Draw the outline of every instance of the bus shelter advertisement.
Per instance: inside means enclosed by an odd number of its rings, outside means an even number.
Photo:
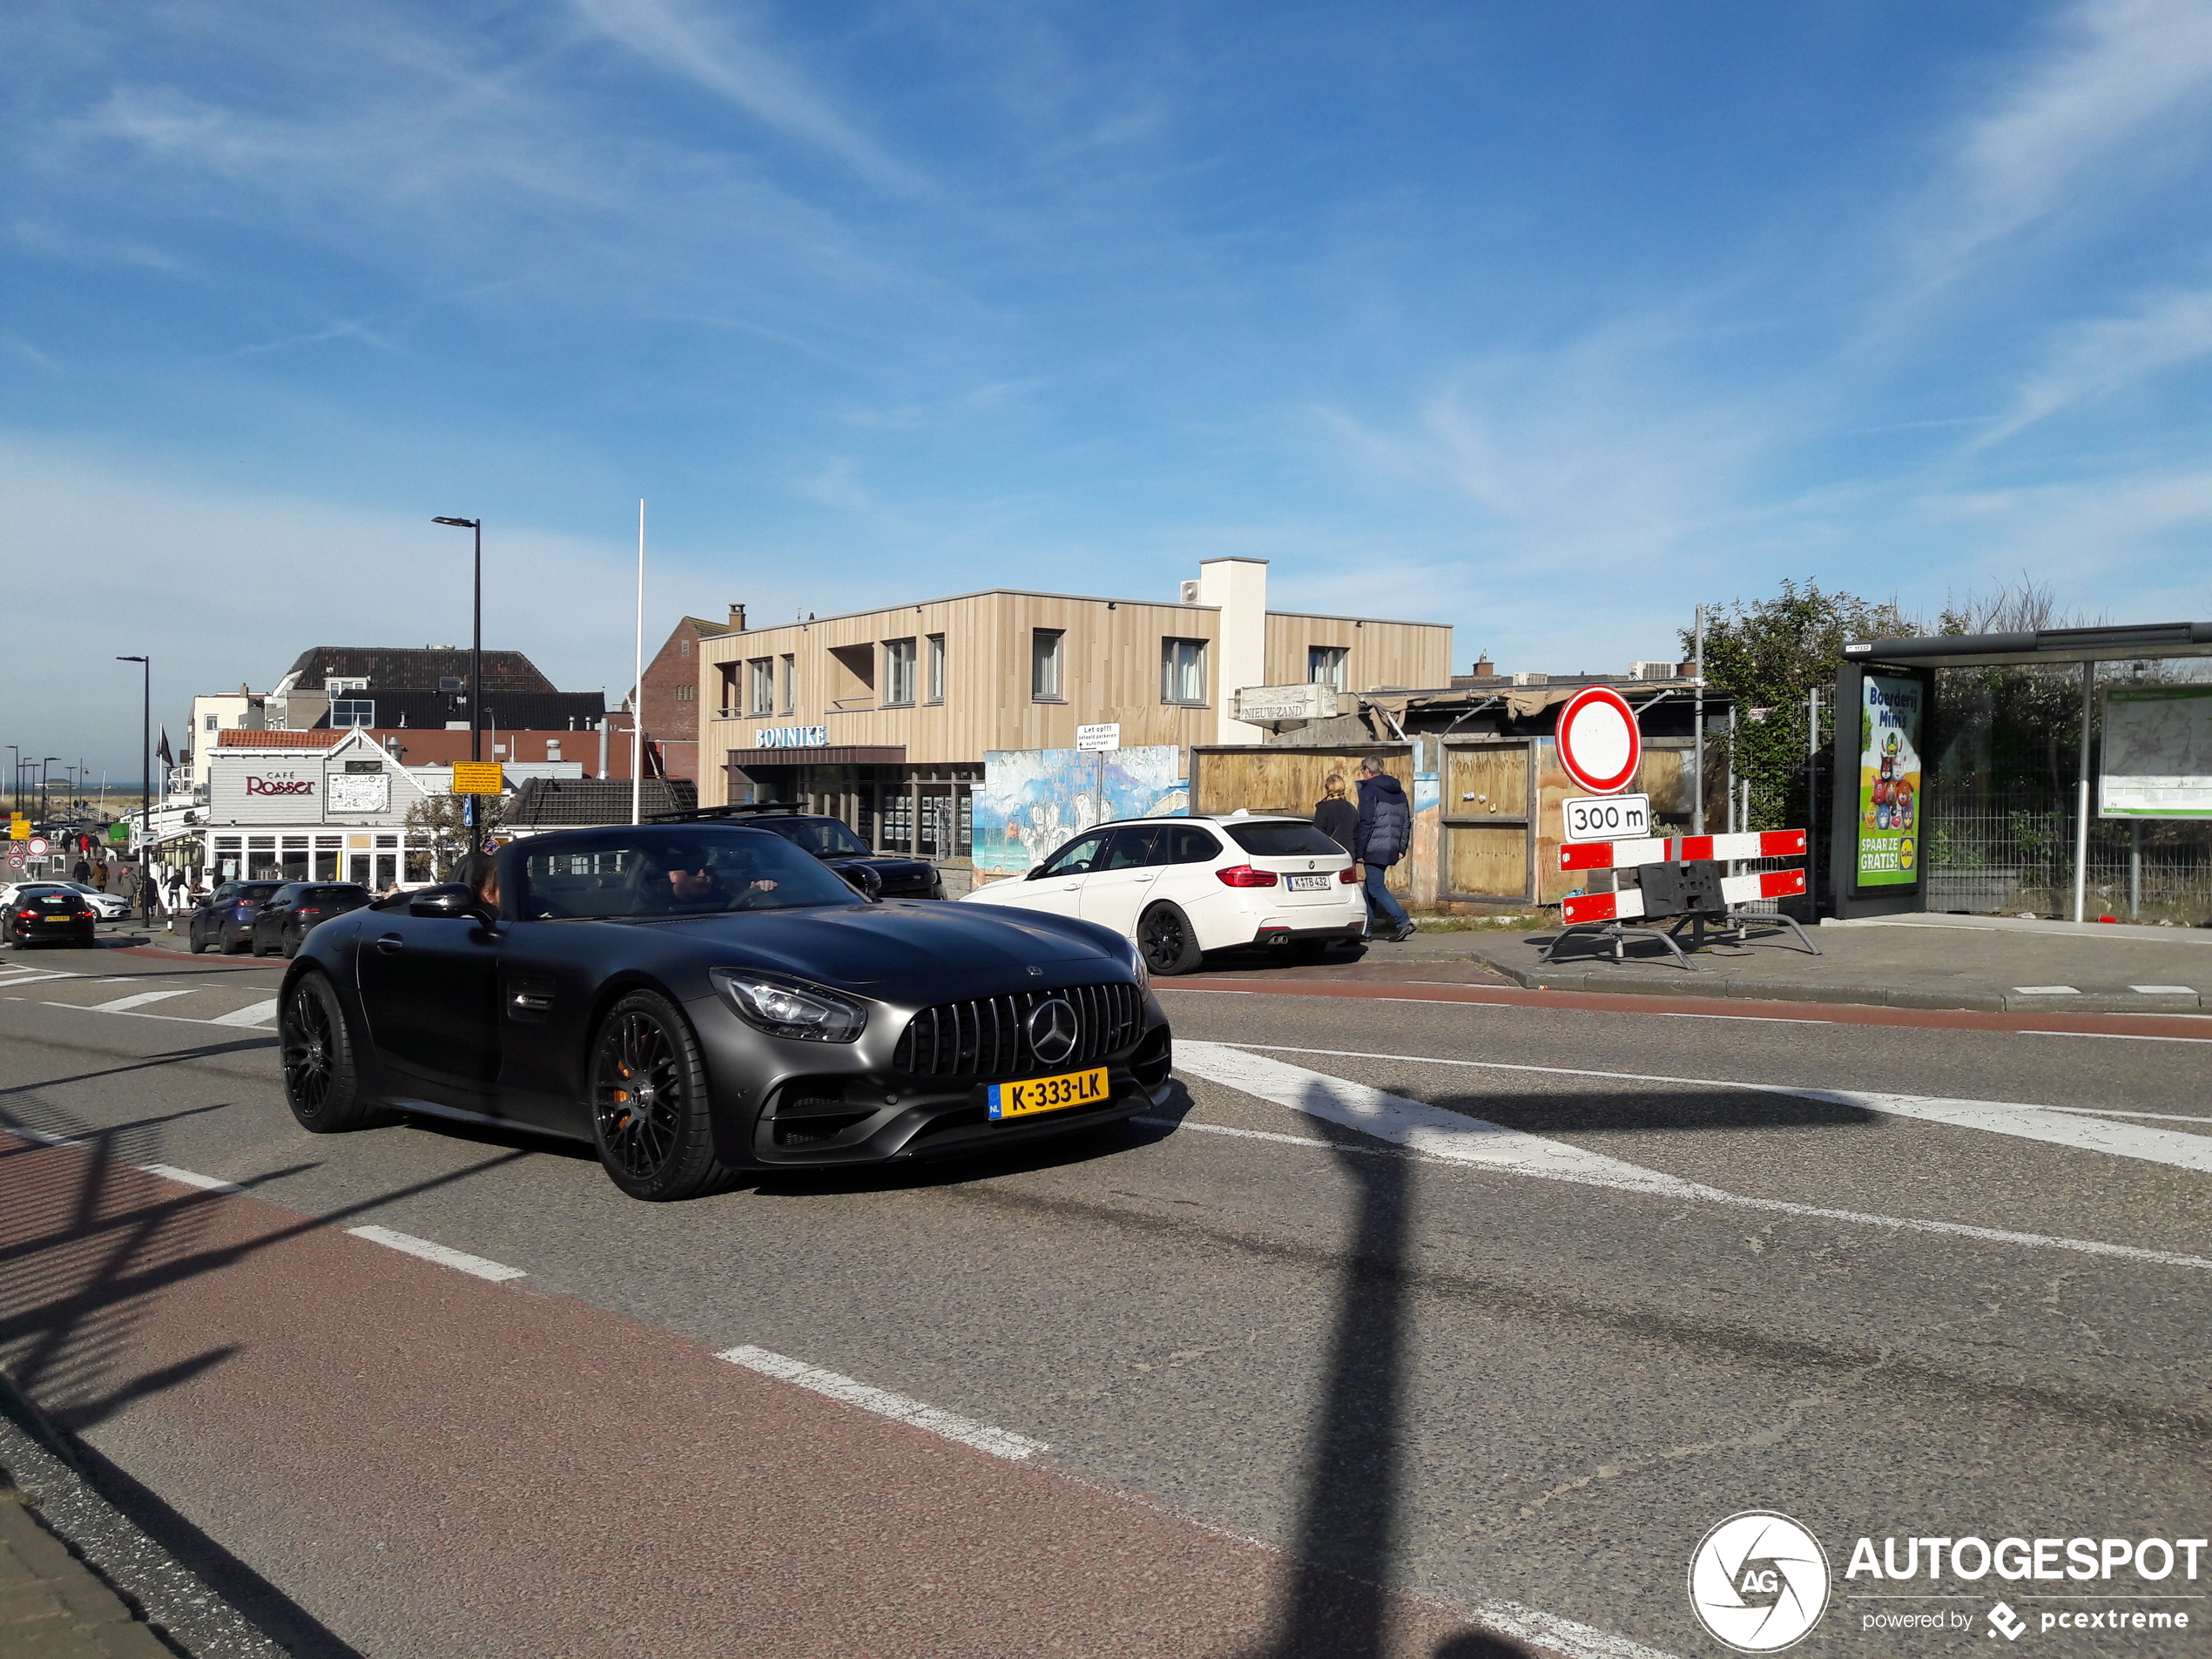
[[[1922,777],[1919,751],[1925,688],[1919,678],[1869,673],[1864,678],[1860,739],[1857,880],[1860,888],[1911,887],[1919,883]]]

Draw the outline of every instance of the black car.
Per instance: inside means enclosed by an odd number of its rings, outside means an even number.
[[[307,936],[279,997],[281,1061],[288,1103],[303,1126],[322,1133],[366,1126],[404,1111],[511,1123],[591,1143],[615,1184],[640,1199],[677,1199],[708,1190],[738,1170],[862,1163],[1000,1147],[1125,1117],[1163,1099],[1171,1064],[1170,1032],[1130,941],[1082,920],[982,907],[873,900],[765,826],[702,822],[545,833],[497,853],[489,900],[459,884],[429,887],[327,921]]]
[[[872,871],[882,898],[944,900],[946,895],[941,873],[929,860],[873,853],[847,825],[833,816],[752,807],[705,809],[685,816],[692,821],[732,821],[779,834],[843,874],[856,868]]]
[[[189,921],[187,936],[190,952],[196,954],[211,948],[227,954],[249,949],[252,927],[260,908],[287,884],[273,880],[247,881],[233,880],[219,885],[206,904],[196,908]]]
[[[370,904],[374,897],[367,887],[355,884],[314,884],[294,883],[280,887],[254,914],[247,929],[250,951],[253,955],[277,954],[293,958],[307,933],[324,921]]]
[[[5,932],[9,941],[20,949],[35,943],[65,942],[89,948],[95,945],[95,911],[82,894],[58,884],[30,883],[17,886],[8,907]]]

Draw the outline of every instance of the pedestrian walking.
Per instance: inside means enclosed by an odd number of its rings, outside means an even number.
[[[1405,909],[1386,888],[1387,869],[1404,859],[1410,846],[1411,806],[1398,779],[1386,772],[1380,761],[1372,756],[1362,759],[1359,798],[1354,856],[1364,867],[1363,887],[1371,911],[1371,934],[1402,942],[1416,931]],[[1376,918],[1386,924],[1387,933],[1375,927]]]
[[[1347,853],[1354,853],[1357,843],[1360,811],[1347,797],[1346,782],[1342,773],[1330,773],[1325,780],[1325,797],[1317,804],[1312,820],[1317,827],[1343,847]]]
[[[88,860],[81,856],[74,862],[70,880],[80,884],[89,884],[91,874],[91,867]]]

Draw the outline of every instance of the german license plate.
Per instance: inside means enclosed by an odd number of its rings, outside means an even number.
[[[1319,874],[1292,875],[1288,878],[1288,886],[1291,891],[1305,891],[1325,890],[1335,880],[1333,874]]]
[[[1099,1068],[1055,1076],[1029,1079],[988,1087],[988,1117],[994,1120],[1016,1117],[1103,1102],[1109,1097],[1108,1069]]]

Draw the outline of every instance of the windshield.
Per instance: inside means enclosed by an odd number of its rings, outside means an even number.
[[[522,855],[518,914],[526,920],[659,919],[714,914],[853,904],[861,900],[842,880],[783,839],[745,827],[701,826],[610,832]]]
[[[815,818],[803,819],[765,817],[747,820],[747,826],[765,830],[781,837],[817,857],[867,855],[871,850],[842,821]]]
[[[1312,825],[1286,819],[1243,823],[1227,823],[1221,826],[1247,854],[1259,857],[1344,856],[1344,847]]]

